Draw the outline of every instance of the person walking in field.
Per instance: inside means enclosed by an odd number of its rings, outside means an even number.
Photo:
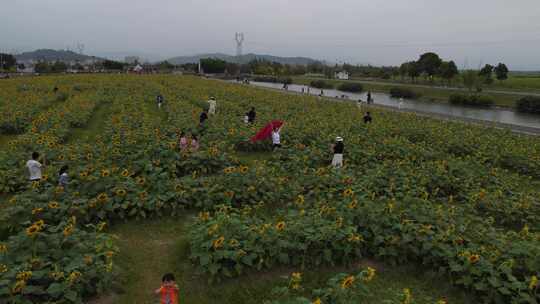
[[[208,113],[211,115],[217,114],[216,113],[216,111],[217,103],[214,97],[211,97],[209,101],[208,99],[209,107]]]
[[[192,134],[192,137],[190,143],[190,152],[194,152],[198,151],[199,147],[199,143],[196,135],[194,134]]]
[[[248,118],[248,122],[251,124],[253,124],[255,121],[256,115],[255,108],[253,107],[251,107],[251,109],[247,114]]]
[[[200,122],[200,126],[203,126],[205,121],[209,118],[208,117],[207,111],[205,108],[202,113],[201,113],[199,118]]]
[[[281,128],[276,126],[275,126],[272,131],[272,136],[271,134],[272,140],[272,149],[274,150],[277,148],[281,148],[280,133]]]
[[[68,171],[68,167],[69,166],[65,165],[63,166],[62,166],[59,172],[59,180],[58,185],[64,188],[66,188],[69,182],[69,177],[67,171]]]
[[[160,94],[158,94],[156,98],[156,101],[159,109],[160,109],[164,100],[163,96]]]
[[[343,165],[343,159],[344,147],[343,138],[341,137],[337,137],[336,142],[332,145],[333,157],[331,165],[336,168],[341,168]]]
[[[368,91],[367,96],[367,103],[370,104],[373,102],[372,95],[370,91]]]
[[[37,152],[33,152],[32,155],[32,159],[27,161],[26,164],[27,169],[28,167],[29,175],[29,180],[32,181],[37,181],[41,180],[42,176],[41,168],[45,166],[45,160],[43,160],[43,164],[42,165],[39,161],[40,154]]]
[[[175,281],[175,276],[171,273],[166,273],[162,278],[162,282],[160,288],[155,290],[155,294],[160,296],[160,304],[178,304],[179,288]]]
[[[370,112],[366,112],[366,113],[363,118],[364,123],[366,124],[370,124],[372,122],[372,118]]]
[[[183,152],[187,151],[188,147],[188,140],[184,132],[182,131],[179,136],[179,146],[181,151]]]

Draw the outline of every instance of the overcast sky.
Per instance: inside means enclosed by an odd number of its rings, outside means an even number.
[[[407,60],[413,60],[424,51],[436,51],[446,60],[453,59],[459,67],[476,68],[479,64],[505,62],[513,70],[540,69],[540,0],[286,0],[0,0],[0,50],[16,50],[25,51],[41,48],[64,49],[69,46],[73,49],[78,41],[85,44],[85,53],[93,55],[141,53],[152,59],[212,52],[235,53],[234,32],[245,32],[244,53],[252,52],[284,56],[305,56],[332,61],[342,61],[379,65],[395,65]]]

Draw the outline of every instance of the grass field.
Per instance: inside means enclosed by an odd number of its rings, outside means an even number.
[[[420,99],[428,101],[447,103],[450,95],[458,93],[456,90],[440,88],[432,88],[421,86],[417,86],[412,84],[394,83],[390,82],[386,83],[374,83],[373,81],[359,80],[350,80],[350,82],[358,82],[363,84],[365,92],[366,91],[389,93],[390,89],[397,85],[407,87],[421,95]],[[524,96],[509,94],[483,93],[481,94],[492,98],[496,106],[511,108],[515,107],[515,102]],[[308,84],[312,81],[319,78],[294,77],[294,82],[300,84]],[[344,82],[339,80],[330,80],[326,79],[324,80],[335,85]]]
[[[94,304],[153,303],[157,301],[152,291],[159,287],[161,275],[173,271],[179,284],[182,303],[248,303],[295,304],[316,302],[317,297],[324,303],[442,303],[517,302],[534,303],[540,299],[537,293],[540,259],[540,190],[540,145],[538,138],[496,129],[371,108],[374,124],[361,124],[362,112],[353,104],[325,102],[313,97],[288,94],[201,78],[166,75],[81,75],[0,81],[0,98],[9,93],[13,102],[3,104],[3,110],[13,114],[0,118],[7,131],[18,127],[18,135],[2,131],[6,142],[0,148],[0,301],[77,303],[84,300]],[[269,142],[250,143],[246,140],[274,118],[286,121],[282,131],[283,148],[272,153]],[[32,183],[26,181],[25,161],[34,149],[47,157],[43,180]],[[68,97],[36,112],[31,107],[24,113],[24,103],[39,104],[47,88],[57,84]],[[330,168],[330,146],[337,135],[346,139],[345,166],[338,170]],[[178,149],[178,132],[197,135],[201,145],[198,151]],[[203,126],[197,120],[210,95],[218,99],[218,110]],[[57,186],[57,171],[67,163],[71,181],[65,189]],[[245,125],[240,118],[251,105],[258,111],[255,125]],[[154,97],[160,92],[165,98],[164,108],[158,110]],[[301,281],[292,283],[293,272],[301,272]],[[29,91],[16,89],[31,83]]]

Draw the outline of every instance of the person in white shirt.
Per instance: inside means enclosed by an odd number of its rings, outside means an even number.
[[[32,159],[27,161],[26,166],[28,168],[29,172],[29,180],[32,181],[39,181],[42,177],[41,168],[44,166],[38,161],[39,157],[39,153],[37,152],[33,152],[32,155]]]
[[[281,147],[280,138],[280,128],[274,127],[274,128],[272,132],[272,138],[273,150],[274,150]]]
[[[209,101],[208,100],[209,105],[209,109],[208,113],[212,115],[216,113],[216,107],[217,103],[214,97],[211,97]]]

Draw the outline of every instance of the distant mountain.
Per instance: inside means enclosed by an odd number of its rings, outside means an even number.
[[[66,61],[64,62],[73,61],[83,61],[91,59],[104,60],[103,58],[85,55],[76,53],[72,51],[61,50],[45,49],[39,49],[31,52],[26,52],[15,56],[18,62],[25,62],[42,60],[49,61]]]
[[[305,57],[282,57],[269,55],[247,54],[240,56],[233,56],[221,53],[210,53],[208,54],[203,54],[192,56],[181,56],[168,59],[169,62],[176,65],[190,63],[198,63],[200,59],[205,58],[215,58],[223,60],[229,62],[241,64],[245,64],[255,59],[281,63],[281,64],[302,65],[306,65],[310,63],[316,62],[317,60]]]

